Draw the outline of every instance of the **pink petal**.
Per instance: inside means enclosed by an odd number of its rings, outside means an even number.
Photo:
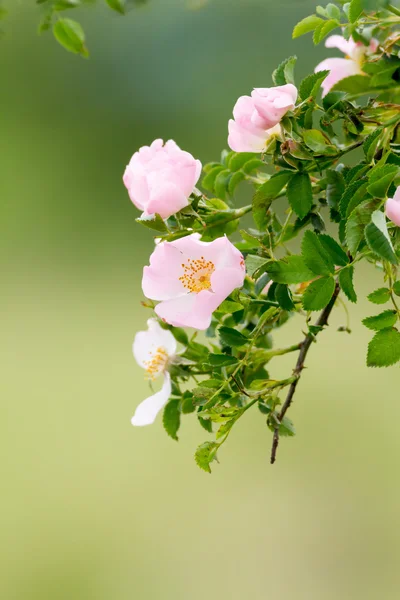
[[[332,35],[327,38],[325,42],[325,48],[337,48],[346,55],[351,56],[353,51],[356,47],[356,43],[352,39],[346,40],[343,36],[337,35]]]
[[[185,295],[160,302],[155,308],[156,314],[163,320],[171,325],[179,327],[186,327],[184,326],[192,327],[191,321],[197,319],[194,310],[195,302],[196,298],[196,294],[192,293],[186,293]]]
[[[146,207],[146,212],[149,214],[153,214],[158,213],[163,219],[167,219],[172,215],[178,212],[189,204],[187,197],[178,186],[172,183],[166,182],[153,189],[151,192],[150,199]]]
[[[354,61],[349,59],[335,58],[328,58],[320,63],[315,69],[315,72],[326,70],[329,70],[330,72],[323,82],[322,85],[323,91],[323,95],[326,95],[335,84],[342,79],[357,74],[362,74],[360,66]]]
[[[400,227],[400,199],[395,198],[400,195],[398,192],[400,188],[398,188],[394,198],[389,198],[386,203],[385,208],[386,216],[398,227]]]
[[[144,295],[148,298],[155,300],[167,300],[186,293],[187,291],[179,279],[182,274],[182,253],[179,249],[174,247],[172,243],[164,242],[157,245],[150,258],[150,266],[145,266],[143,272],[142,287]]]
[[[158,413],[165,405],[170,397],[172,388],[170,376],[168,372],[165,372],[164,377],[164,382],[161,390],[144,400],[137,408],[134,415],[131,420],[132,425],[137,426],[143,426],[151,424],[154,422]]]

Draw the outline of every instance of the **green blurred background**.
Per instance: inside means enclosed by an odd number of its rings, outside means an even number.
[[[282,441],[276,466],[268,466],[271,435],[260,412],[249,413],[230,438],[211,477],[198,469],[192,459],[196,446],[208,437],[191,416],[185,417],[178,445],[165,435],[159,418],[153,427],[134,429],[129,423],[135,407],[149,391],[132,357],[131,344],[136,330],[144,327],[149,312],[141,306],[140,273],[152,248],[152,235],[134,222],[137,215],[120,180],[132,152],[157,137],[171,138],[204,162],[216,159],[226,143],[227,121],[236,98],[257,86],[271,86],[270,72],[288,55],[299,54],[298,76],[306,75],[327,53],[323,48],[314,49],[309,38],[291,42],[291,26],[313,10],[312,0],[211,0],[200,10],[189,10],[186,0],[153,0],[123,19],[101,6],[75,14],[86,29],[91,58],[88,62],[62,50],[49,35],[36,37],[38,11],[33,2],[13,2],[0,47],[1,96],[1,189],[2,353],[0,443],[3,467],[1,501],[0,597],[5,600],[201,600],[205,599],[392,600],[399,598],[399,382],[398,369],[366,370],[365,353],[370,334],[359,321],[375,309],[365,301],[351,309],[352,336],[335,331],[345,320],[344,308],[338,307],[331,320],[333,326],[321,338],[310,356],[291,414],[297,428],[297,438]],[[380,283],[379,276],[368,268],[357,271],[356,286],[361,297]],[[295,318],[278,336],[277,345],[299,341],[303,321]],[[293,356],[276,362],[273,374],[287,376],[292,368]]]

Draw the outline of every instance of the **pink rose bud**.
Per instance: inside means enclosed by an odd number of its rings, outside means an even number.
[[[164,220],[189,205],[188,199],[200,177],[202,166],[200,161],[193,158],[191,154],[181,150],[173,140],[168,140],[164,146],[162,139],[157,139],[149,146],[145,146],[133,155],[129,164],[126,168],[123,179],[131,200],[137,208],[143,211],[142,218],[152,218],[157,212]]]
[[[187,327],[203,330],[209,328],[212,314],[234,289],[242,287],[245,276],[245,267],[242,254],[225,236],[210,242],[201,242],[199,234],[195,233],[171,242],[162,242],[158,244],[150,258],[150,266],[144,267],[142,283],[142,288],[146,297],[160,302],[155,308],[156,314],[166,322],[174,326]]]
[[[385,208],[386,215],[396,226],[400,227],[400,187],[398,187],[395,193],[393,198],[389,198],[386,203]]]
[[[262,152],[265,148],[268,140],[271,136],[280,134],[279,122],[287,111],[294,108],[297,97],[297,88],[291,84],[272,88],[258,88],[253,91],[251,96],[243,96],[238,99],[233,111],[234,119],[229,121],[229,131],[228,144],[231,149],[237,152]]]
[[[325,45],[328,48],[337,48],[345,54],[347,58],[329,58],[324,60],[315,68],[315,72],[326,70],[330,71],[322,84],[323,96],[325,96],[336,83],[345,78],[350,76],[359,74],[363,75],[362,66],[366,52],[374,53],[379,45],[376,39],[372,39],[368,48],[359,42],[355,42],[352,38],[348,40],[339,35],[334,35],[327,38]]]
[[[256,110],[261,119],[266,123],[268,129],[273,127],[278,124],[286,113],[294,108],[297,98],[297,88],[291,84],[269,88],[255,88],[251,94],[254,104]]]

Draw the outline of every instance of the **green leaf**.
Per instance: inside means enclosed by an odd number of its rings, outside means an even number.
[[[368,346],[367,365],[371,367],[385,367],[390,366],[396,363],[400,360],[400,334],[395,328],[387,328],[377,332],[371,341]]]
[[[198,420],[200,424],[207,432],[212,433],[213,429],[212,426],[212,421],[209,419],[205,419],[198,415]]]
[[[292,56],[282,62],[273,73],[272,76],[273,81],[276,86],[280,86],[289,83],[294,84],[294,68],[297,60],[297,56]]]
[[[326,197],[329,207],[332,208],[337,209],[341,198],[345,190],[345,182],[343,176],[340,172],[333,170],[328,170],[326,173],[327,180]]]
[[[234,193],[237,187],[245,178],[245,174],[241,171],[237,171],[236,173],[233,173],[229,181],[228,186],[228,193],[232,196]]]
[[[386,219],[384,213],[377,209],[371,216],[371,223],[368,224],[365,229],[365,238],[371,250],[383,259],[387,260],[393,264],[397,264],[397,259],[388,233]]]
[[[351,302],[356,303],[357,301],[357,295],[355,291],[353,282],[354,270],[354,266],[349,266],[338,273],[338,281],[341,288],[347,297]]]
[[[313,40],[315,45],[319,44],[330,32],[340,26],[339,21],[335,19],[331,19],[326,21],[315,29]]]
[[[351,0],[349,7],[348,14],[349,19],[350,23],[355,23],[363,11],[363,0]]]
[[[329,302],[335,290],[335,280],[331,277],[322,277],[310,283],[303,295],[302,302],[303,308],[308,311],[315,311],[323,309]]]
[[[367,137],[364,141],[363,146],[363,150],[367,161],[369,164],[372,160],[377,150],[379,144],[381,140],[381,137],[383,130],[382,128],[377,128],[369,135]]]
[[[158,232],[164,233],[168,231],[168,229],[165,223],[158,213],[154,218],[136,218],[136,222],[146,227],[154,230]]]
[[[265,272],[265,268],[268,262],[268,259],[261,257],[257,255],[248,255],[245,260],[246,272],[251,277],[255,276],[255,274],[259,275],[263,272]]]
[[[202,181],[202,187],[207,190],[211,192],[214,192],[215,181],[217,176],[220,172],[225,170],[225,167],[222,165],[216,165],[206,174]]]
[[[249,341],[247,337],[240,332],[235,329],[225,326],[221,326],[218,330],[219,335],[222,343],[228,346],[233,347],[239,347],[245,345]]]
[[[266,270],[271,279],[277,283],[286,284],[295,284],[309,281],[314,278],[314,274],[306,265],[302,257],[297,255],[292,255],[277,261],[269,261],[267,264]]]
[[[215,193],[217,197],[223,200],[225,199],[231,175],[230,169],[226,169],[219,172],[215,178],[214,187]]]
[[[226,300],[222,302],[222,304],[218,307],[217,312],[227,313],[231,314],[238,311],[243,310],[243,305],[237,302],[232,301],[228,300]]]
[[[346,253],[334,239],[330,236],[326,234],[322,234],[318,236],[319,241],[322,245],[325,250],[330,256],[334,264],[338,266],[345,266],[349,263],[349,259]]]
[[[230,171],[235,172],[239,171],[246,163],[255,158],[259,159],[259,154],[248,152],[242,152],[240,153],[232,153],[232,156],[228,159],[227,165]]]
[[[307,33],[315,30],[317,26],[324,23],[324,20],[319,17],[315,15],[311,15],[306,17],[299,22],[294,28],[292,35],[293,39],[299,37]]]
[[[368,183],[362,180],[357,180],[350,184],[345,190],[340,200],[339,208],[341,215],[345,218],[349,216],[356,206],[365,200],[367,185],[368,187]]]
[[[308,147],[312,150],[317,154],[336,154],[337,150],[325,137],[322,132],[316,129],[308,129],[303,132],[304,141]]]
[[[346,224],[346,242],[350,252],[353,257],[356,253],[360,244],[364,237],[365,226],[371,221],[371,216],[379,202],[375,199],[370,199],[358,205],[352,212]]]
[[[284,416],[279,426],[278,431],[280,436],[285,437],[293,437],[295,434],[294,424],[293,423],[288,417]]]
[[[396,310],[386,310],[381,313],[377,315],[369,317],[363,319],[362,323],[368,328],[377,331],[387,328],[393,327],[397,321],[398,316]]]
[[[219,444],[215,442],[205,442],[198,447],[195,454],[195,460],[198,466],[203,470],[209,473],[211,473],[210,463],[216,459],[216,453],[219,447]]]
[[[398,296],[400,296],[400,281],[396,281],[393,285],[393,289],[394,293]]]
[[[223,354],[218,354],[210,353],[208,357],[207,362],[212,366],[218,367],[229,366],[234,365],[238,363],[238,359],[235,357],[229,355]]]
[[[368,295],[367,297],[369,301],[375,304],[383,304],[389,301],[391,297],[390,294],[390,290],[387,288],[382,287],[376,290]]]
[[[303,260],[308,268],[314,273],[318,275],[328,275],[334,273],[334,264],[328,252],[324,248],[319,240],[319,236],[315,233],[311,231],[306,231],[303,237],[301,247]]]
[[[281,308],[287,311],[292,311],[294,308],[291,292],[287,285],[281,284],[277,284],[275,291],[275,297],[278,303]]]
[[[320,71],[316,73],[309,75],[301,81],[299,88],[299,96],[301,100],[305,100],[310,97],[315,97],[318,93],[322,83],[329,73],[327,69],[326,71]]]
[[[171,327],[171,332],[177,341],[182,344],[186,346],[190,343],[189,342],[188,336],[186,332],[183,328],[177,327]]]
[[[111,9],[117,12],[122,15],[125,14],[125,0],[106,0],[106,2]]]
[[[180,425],[180,409],[179,411],[180,400],[179,399],[175,400],[170,400],[166,405],[163,412],[163,425],[168,435],[174,440],[178,441],[177,433],[179,429]]]
[[[330,92],[336,92],[341,91],[352,95],[355,94],[368,94],[371,90],[370,77],[362,75],[353,75],[342,79],[338,82],[331,88]]]
[[[290,180],[287,186],[287,195],[290,206],[299,217],[301,220],[305,217],[311,209],[313,201],[312,189],[310,177],[307,173],[302,173],[298,172]]]
[[[262,231],[265,229],[267,222],[266,220],[267,216],[267,212],[273,199],[276,198],[286,184],[293,175],[291,171],[280,171],[272,176],[271,178],[259,187],[253,199],[253,207],[252,211],[254,220],[258,228]]]
[[[89,56],[88,50],[85,46],[85,34],[80,24],[72,19],[62,18],[55,22],[53,26],[53,33],[57,41],[67,50],[74,53],[79,54],[85,57]]]
[[[389,164],[376,168],[372,169],[371,173],[369,178],[370,184],[367,189],[370,194],[375,197],[380,198],[385,198],[388,190],[392,182],[398,173],[400,168],[396,165]]]

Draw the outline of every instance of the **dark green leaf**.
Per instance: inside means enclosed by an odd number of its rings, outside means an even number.
[[[270,179],[259,187],[253,199],[253,218],[258,228],[262,231],[265,229],[266,225],[267,212],[273,199],[276,198],[292,176],[292,172],[288,171],[281,171],[272,176]]]
[[[294,284],[309,281],[314,278],[314,274],[306,265],[302,257],[296,255],[292,255],[278,261],[268,261],[266,270],[273,281],[283,284]]]
[[[303,237],[301,247],[303,260],[306,265],[314,274],[321,275],[328,275],[334,273],[334,263],[329,253],[324,248],[319,240],[319,236],[315,233],[311,231],[306,231]]]
[[[278,303],[281,308],[288,311],[292,311],[294,308],[291,292],[287,285],[281,284],[277,284],[275,291],[275,297]]]
[[[228,193],[232,196],[234,193],[237,187],[245,178],[245,174],[241,171],[237,171],[236,173],[233,173],[229,181],[228,186]]]
[[[161,217],[159,216],[161,215],[156,214],[154,218],[138,218],[137,217],[136,222],[141,224],[148,228],[152,229],[158,232],[164,233],[168,231],[168,229],[165,223]]]
[[[356,253],[360,244],[364,237],[365,226],[371,221],[371,216],[375,209],[379,201],[371,199],[361,203],[354,210],[347,221],[346,228],[346,242],[350,252],[353,257]]]
[[[318,236],[319,241],[322,245],[333,261],[334,265],[341,266],[345,266],[349,263],[349,259],[347,255],[337,242],[330,236],[326,234],[322,234]]]
[[[227,165],[230,171],[235,172],[239,171],[246,163],[255,158],[259,159],[259,154],[247,152],[243,152],[239,153],[233,153],[227,162]]]
[[[349,216],[356,206],[365,200],[366,190],[368,183],[362,180],[357,180],[348,186],[345,190],[341,198],[339,206],[341,213],[344,219]]]
[[[367,162],[370,163],[372,160],[377,150],[379,144],[381,140],[381,136],[383,131],[382,128],[377,128],[374,132],[367,136],[368,137],[364,140],[363,147]]]
[[[305,100],[310,97],[314,97],[317,95],[322,83],[327,76],[330,71],[321,71],[312,74],[303,79],[300,84],[299,91],[299,96],[301,100]]]
[[[365,229],[365,238],[371,250],[383,259],[387,260],[393,264],[397,264],[397,260],[387,229],[386,218],[383,212],[376,210],[371,217],[371,223],[368,224]]]
[[[322,132],[316,129],[309,129],[304,131],[303,135],[304,141],[308,147],[312,150],[317,154],[337,154],[337,149],[327,140]]]
[[[398,296],[400,296],[400,281],[396,281],[393,285],[393,289],[394,293]]]
[[[312,207],[313,199],[311,181],[308,174],[298,172],[290,180],[287,187],[287,196],[290,205],[296,214],[302,219],[306,216]]]
[[[349,266],[341,271],[340,272],[338,278],[339,285],[349,300],[354,303],[357,302],[357,295],[355,291],[353,282],[354,268],[353,266]]]
[[[396,363],[400,360],[400,334],[395,328],[388,328],[377,332],[371,341],[368,346],[367,365],[371,367],[385,367],[390,366]]]
[[[367,297],[369,301],[375,304],[383,304],[389,301],[391,296],[390,295],[390,290],[387,288],[379,288],[373,292],[368,295]]]
[[[343,176],[340,172],[332,170],[328,170],[326,174],[328,184],[326,190],[326,197],[329,207],[332,208],[337,209],[340,200],[345,190],[345,184]]]
[[[370,184],[367,189],[370,194],[375,197],[380,198],[385,198],[389,187],[399,171],[399,167],[397,165],[393,165],[389,164],[381,167],[376,168],[372,170],[369,178]]]
[[[89,54],[85,44],[85,34],[80,24],[70,19],[62,18],[55,22],[53,26],[53,33],[57,41],[67,50],[74,53],[79,54],[87,58]]]
[[[223,326],[218,329],[218,331],[222,344],[233,347],[239,347],[244,345],[248,342],[248,338],[240,332],[235,329],[228,327]]]
[[[304,309],[308,311],[315,311],[323,309],[329,302],[335,290],[335,280],[331,277],[322,277],[310,283],[303,295],[302,302]]]
[[[237,364],[238,360],[237,358],[229,355],[223,354],[218,354],[210,353],[208,357],[208,363],[212,366],[218,367],[229,366]]]
[[[178,440],[177,432],[178,432],[180,425],[180,409],[179,411],[180,399],[176,400],[170,400],[166,405],[164,409],[163,416],[163,424],[166,431],[169,436],[174,440]]]

